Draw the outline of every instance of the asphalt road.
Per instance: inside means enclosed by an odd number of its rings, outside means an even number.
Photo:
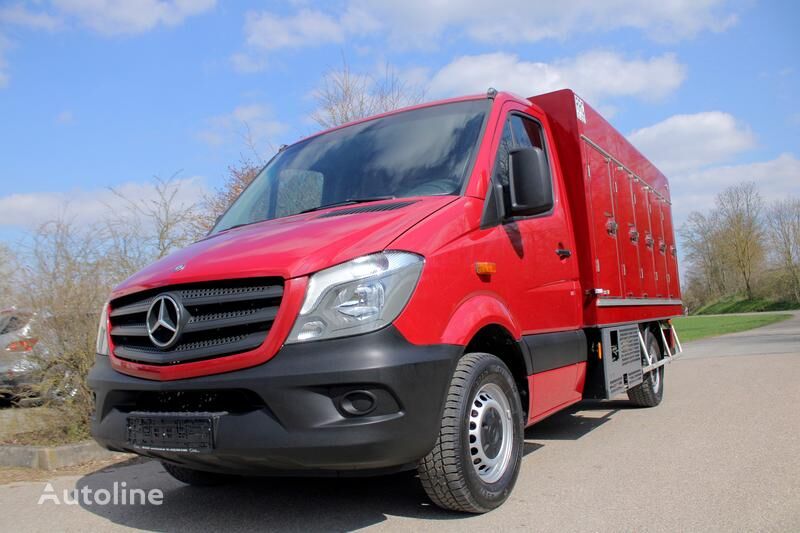
[[[129,488],[163,488],[165,502],[160,506],[104,506],[37,504],[45,484],[39,481],[0,486],[0,529],[51,531],[111,531],[131,528],[164,531],[193,530],[348,530],[364,528],[462,531],[523,529],[539,531],[800,531],[800,384],[800,313],[794,319],[760,329],[687,344],[684,357],[667,367],[665,401],[655,409],[633,409],[624,401],[583,403],[537,424],[526,432],[526,458],[512,498],[500,509],[482,516],[468,516],[444,512],[428,503],[413,474],[357,480],[257,479],[225,488],[193,489],[171,479],[156,462],[122,465],[110,471],[79,477],[60,477],[51,481],[56,491],[74,487],[111,488],[114,482],[125,482]]]

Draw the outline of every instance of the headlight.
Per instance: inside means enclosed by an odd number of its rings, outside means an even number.
[[[105,304],[102,310],[98,329],[96,345],[96,353],[102,355],[109,355],[108,331],[107,327],[108,323],[108,311],[109,305]]]
[[[292,343],[353,335],[377,330],[391,323],[404,308],[414,290],[422,270],[424,259],[416,254],[396,251],[389,251],[361,257],[316,273],[310,278],[305,299],[296,322],[286,342]]]

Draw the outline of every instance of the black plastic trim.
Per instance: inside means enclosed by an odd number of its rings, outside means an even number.
[[[196,469],[254,475],[305,472],[376,472],[411,464],[429,452],[435,442],[450,379],[464,346],[452,345],[412,345],[392,325],[379,331],[354,337],[287,345],[271,360],[259,366],[223,374],[161,382],[132,377],[117,372],[111,367],[108,357],[99,356],[89,376],[89,384],[97,396],[96,414],[92,424],[92,434],[101,445],[113,450],[132,452]],[[134,449],[127,441],[126,418],[131,408],[130,398],[144,394],[198,393],[206,391],[227,396],[226,390],[250,396],[240,410],[220,417],[215,436],[216,447],[210,454]],[[351,391],[367,391],[376,398],[376,405],[362,416],[343,411],[341,401]]]
[[[522,350],[528,360],[528,366],[533,374],[587,361],[588,355],[588,345],[584,329],[522,336],[522,341],[528,350]]]

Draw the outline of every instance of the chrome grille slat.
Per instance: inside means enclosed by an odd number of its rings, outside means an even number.
[[[235,354],[254,349],[264,342],[278,313],[283,293],[283,280],[272,278],[225,281],[169,286],[124,296],[111,302],[111,334],[115,355],[123,359],[150,364],[168,365]],[[166,293],[179,301],[185,314],[181,320],[180,336],[173,347],[162,349],[155,345],[148,333],[146,322],[148,310],[158,296]]]

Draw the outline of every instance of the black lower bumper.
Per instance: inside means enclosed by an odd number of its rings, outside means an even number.
[[[415,462],[433,447],[450,378],[462,347],[451,345],[416,346],[409,343],[392,326],[377,332],[349,338],[284,346],[272,360],[259,366],[230,373],[166,382],[151,381],[121,374],[113,370],[107,357],[99,356],[88,380],[98,399],[92,427],[93,438],[109,449],[136,453],[198,469],[246,474],[267,474],[272,472],[382,470]],[[214,449],[210,454],[137,449],[127,442],[127,420],[131,412],[176,413],[217,412]]]

